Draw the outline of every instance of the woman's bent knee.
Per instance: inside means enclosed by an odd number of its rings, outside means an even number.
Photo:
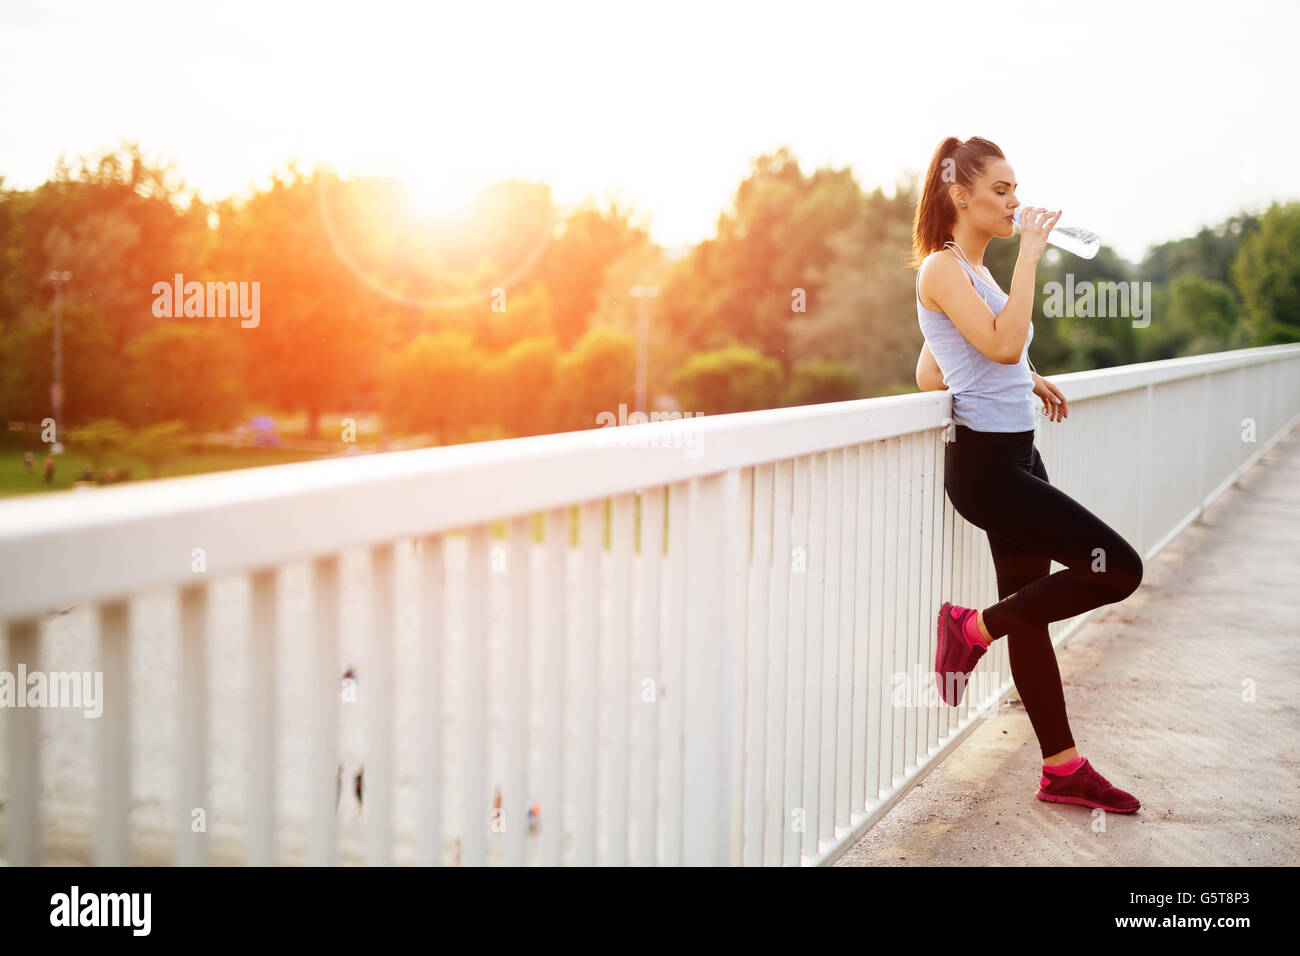
[[[1116,595],[1115,600],[1121,600],[1136,591],[1142,581],[1144,570],[1144,564],[1140,554],[1124,540],[1120,539],[1105,554],[1105,572],[1102,576],[1111,586]]]

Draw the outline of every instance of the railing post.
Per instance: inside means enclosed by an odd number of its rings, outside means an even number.
[[[688,711],[690,677],[686,671],[691,617],[689,576],[691,511],[690,481],[681,481],[669,486],[668,506],[667,617],[663,634],[663,670],[668,693],[661,704],[665,755],[663,771],[665,796],[663,815],[665,853],[660,862],[670,866],[681,866],[687,858],[686,796],[687,780],[686,719]]]
[[[836,716],[834,818],[833,832],[838,840],[841,828],[852,828],[854,812],[860,807],[854,799],[853,775],[854,727],[854,665],[856,636],[855,615],[859,599],[857,570],[860,559],[858,495],[859,479],[859,446],[851,445],[840,450],[839,457],[843,473],[841,492],[840,572],[838,658],[836,665]]]
[[[606,760],[608,787],[604,806],[606,862],[609,866],[624,867],[628,864],[630,837],[631,713],[632,702],[637,696],[631,668],[631,644],[634,639],[633,598],[635,587],[633,572],[634,518],[635,494],[622,494],[610,501],[610,547],[613,577],[611,582],[609,638],[609,711],[603,723],[612,745]],[[517,585],[512,590],[512,597],[522,592]],[[514,652],[513,659],[520,660],[520,653]]]
[[[40,810],[41,774],[39,708],[15,707],[7,708],[8,783],[9,797],[5,808],[8,862],[15,866],[38,866],[42,859],[43,827]],[[18,678],[21,669],[30,672],[39,668],[39,621],[35,617],[10,622],[8,629],[8,668],[15,682],[15,693],[26,696],[27,688]]]
[[[397,589],[394,545],[388,544],[371,548],[372,576],[372,631],[367,656],[367,670],[359,680],[360,695],[366,702],[366,758],[364,772],[364,823],[367,864],[391,867],[393,860],[393,824],[392,815],[393,793],[393,664],[396,622]],[[480,802],[476,807],[481,810],[480,827],[485,826],[487,811]]]
[[[1148,488],[1152,481],[1153,456],[1151,450],[1153,434],[1153,384],[1147,384],[1144,389],[1145,393],[1142,408],[1140,466],[1137,525],[1137,552],[1145,559],[1146,531],[1147,518],[1146,511],[1149,498]]]
[[[766,709],[766,750],[764,795],[767,805],[763,820],[763,864],[777,866],[789,861],[786,848],[788,827],[785,817],[785,762],[789,761],[787,711],[790,677],[787,665],[790,639],[790,492],[794,463],[787,460],[763,468],[771,477],[771,515],[770,547],[755,548],[755,558],[762,551],[760,568],[771,564],[771,578],[764,574],[760,580],[768,587],[763,597],[767,604],[767,658],[764,662],[769,676],[766,704],[759,700],[759,705]]]
[[[808,809],[804,794],[804,763],[808,759],[804,736],[808,616],[807,609],[810,599],[808,558],[810,533],[811,489],[811,456],[800,456],[788,464],[789,514],[786,524],[789,529],[788,549],[781,557],[788,569],[786,573],[790,585],[785,622],[787,646],[786,671],[787,676],[785,770],[785,811],[783,815],[783,856],[786,865],[801,866],[806,849],[804,844],[808,829]]]
[[[131,691],[129,661],[129,604],[125,601],[115,601],[100,606],[100,640],[103,677],[103,711],[100,721],[101,738],[99,812],[96,827],[95,866],[122,866],[130,864],[130,705]]]
[[[274,865],[276,861],[276,752],[278,740],[275,674],[276,670],[276,572],[272,569],[262,569],[251,574],[249,667],[250,673],[248,710],[250,742],[250,771],[248,781],[248,799],[246,843],[246,860],[249,865]]]
[[[809,508],[805,542],[808,583],[805,628],[805,654],[802,678],[804,687],[803,726],[803,773],[801,806],[804,812],[803,855],[814,860],[821,852],[820,839],[822,830],[820,789],[822,758],[822,703],[824,620],[826,601],[826,452],[809,455],[808,492]]]
[[[560,866],[564,855],[564,798],[565,713],[568,690],[566,686],[567,658],[567,612],[569,536],[568,508],[554,508],[547,513],[546,536],[545,610],[541,638],[543,669],[543,712],[540,742],[543,758],[540,763],[541,865],[549,867]]]
[[[767,782],[765,776],[773,760],[771,746],[773,735],[769,720],[772,704],[770,687],[773,683],[771,648],[774,640],[769,601],[774,590],[772,561],[773,465],[764,465],[753,468],[753,543],[748,571],[747,596],[749,603],[746,632],[745,725],[745,751],[750,757],[744,764],[746,798],[744,807],[745,843],[744,863],[761,866],[765,861],[765,840],[771,796],[764,793]]]
[[[722,721],[721,739],[726,757],[722,780],[729,781],[725,811],[729,837],[722,863],[734,866],[744,865],[744,829],[745,706],[748,689],[744,676],[745,659],[749,650],[747,638],[748,611],[747,602],[748,561],[752,531],[752,484],[742,490],[740,469],[730,469],[721,477],[724,524],[722,531],[723,581],[720,638]]]
[[[481,866],[485,863],[486,839],[492,804],[487,764],[489,697],[488,673],[489,665],[489,525],[480,524],[466,530],[467,560],[464,644],[464,731],[461,737],[461,760],[463,788],[461,795],[461,866]],[[589,821],[580,821],[580,827]]]
[[[176,863],[185,866],[208,865],[209,842],[206,825],[195,831],[192,813],[201,808],[205,817],[210,816],[208,796],[208,724],[207,607],[207,585],[199,584],[183,588],[180,593],[181,626],[179,656],[180,661],[181,711],[179,732],[177,845]]]
[[[312,567],[313,629],[311,652],[312,675],[310,705],[312,712],[311,748],[311,816],[307,863],[313,866],[330,866],[337,862],[337,828],[336,805],[341,784],[338,778],[340,709],[341,699],[338,643],[340,614],[339,559],[335,554],[317,558]]]
[[[601,657],[604,530],[603,499],[585,501],[580,507],[580,576],[583,586],[574,627],[574,652],[577,657],[577,684],[574,695],[577,723],[573,789],[576,827],[573,837],[573,863],[579,867],[597,866],[597,815],[599,803],[599,779],[597,730],[600,719],[600,677],[603,665]]]
[[[1246,411],[1246,385],[1247,379],[1246,366],[1238,366],[1237,371],[1238,388],[1237,405],[1237,414],[1234,420],[1234,426],[1237,430],[1238,439],[1237,444],[1241,447],[1240,430],[1242,421]],[[1242,446],[1233,464],[1234,470],[1240,467],[1250,456],[1250,451]],[[1233,487],[1240,487],[1241,478],[1245,476],[1243,472],[1237,476],[1233,483]]]
[[[1210,373],[1206,372],[1201,377],[1201,389],[1200,418],[1198,433],[1197,471],[1196,476],[1196,516],[1194,520],[1198,523],[1203,523],[1204,503],[1205,494],[1204,485],[1207,453]]]
[[[506,843],[504,862],[507,866],[522,866],[526,861],[529,797],[532,784],[528,769],[528,755],[532,740],[529,724],[530,704],[529,686],[533,651],[533,627],[531,615],[531,516],[516,516],[509,524],[509,557],[507,567],[510,582],[507,638],[509,649],[509,715],[507,727],[507,772],[503,805],[505,809]]]
[[[733,577],[735,534],[736,474],[720,473],[690,480],[688,569],[687,576],[688,638],[684,650],[686,661],[685,779],[684,783],[685,861],[686,865],[724,866],[732,863],[732,819],[734,799],[732,769],[734,634],[736,615],[732,604],[736,596]]]
[[[660,741],[659,727],[660,695],[665,685],[661,679],[662,667],[661,639],[663,614],[661,582],[664,557],[664,488],[649,488],[641,495],[641,546],[643,610],[637,622],[636,637],[638,681],[652,680],[655,694],[650,702],[637,697],[635,729],[640,750],[637,766],[637,797],[638,805],[636,865],[651,866],[661,862],[658,850],[661,805],[659,800],[660,764],[658,757]]]

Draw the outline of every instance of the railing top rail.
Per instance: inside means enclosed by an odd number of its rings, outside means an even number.
[[[193,580],[194,549],[202,548],[207,577],[279,565],[360,546],[435,533],[816,452],[939,428],[950,413],[952,399],[946,390],[835,403],[655,422],[628,428],[610,428],[250,469],[0,502],[0,620],[36,614],[58,604],[109,598]],[[1054,376],[1074,400],[1291,357],[1300,353],[1297,343]]]

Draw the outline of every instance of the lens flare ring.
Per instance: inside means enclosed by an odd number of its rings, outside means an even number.
[[[491,299],[491,290],[474,292],[450,298],[424,298],[411,296],[390,288],[371,275],[350,256],[339,237],[329,206],[325,184],[326,176],[322,170],[317,170],[315,175],[318,212],[329,243],[335,255],[364,285],[392,300],[411,307],[439,310],[449,310]],[[539,232],[538,239],[520,265],[502,282],[492,287],[507,289],[521,276],[534,265],[550,241],[556,217],[555,206],[548,202],[546,220]]]

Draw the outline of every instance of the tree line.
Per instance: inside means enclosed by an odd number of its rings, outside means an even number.
[[[611,198],[560,209],[545,184],[508,180],[483,189],[458,221],[423,219],[400,183],[383,178],[342,178],[327,168],[280,170],[247,195],[204,203],[171,168],[147,160],[135,143],[114,152],[58,167],[50,180],[30,190],[0,189],[0,420],[35,423],[50,417],[55,296],[51,270],[71,272],[60,293],[65,399],[62,428],[110,419],[135,430],[176,422],[193,433],[227,429],[253,412],[304,413],[315,435],[324,415],[376,414],[389,432],[444,443],[595,427],[599,413],[634,407],[639,308],[646,308],[648,405],[711,414],[910,392],[920,344],[912,273],[905,265],[917,192],[915,178],[866,192],[847,169],[804,170],[786,147],[757,158],[717,221],[716,235],[675,256],[654,244],[636,211]],[[1039,264],[1039,290],[1054,279],[1152,282],[1152,324],[1139,330],[1125,319],[1035,320],[1034,365],[1046,374],[1300,339],[1300,203],[1276,204],[1260,215],[1248,213],[1152,248],[1141,263],[1129,263],[1104,246],[1092,261],[1062,255]],[[155,285],[177,276],[201,282],[259,283],[261,319],[250,329],[231,317],[157,315]],[[1009,286],[1019,240],[991,242],[984,261],[1005,289]],[[630,294],[637,285],[658,289],[644,304]]]

